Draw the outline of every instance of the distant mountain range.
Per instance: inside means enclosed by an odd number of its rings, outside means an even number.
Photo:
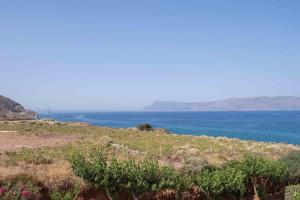
[[[32,111],[28,110],[27,110],[20,104],[8,98],[1,95],[0,96],[0,121],[3,120],[32,120],[36,118],[36,113]]]
[[[264,97],[242,98],[231,98],[219,101],[203,102],[187,102],[165,101],[156,101],[151,105],[144,108],[144,110],[149,111],[296,111],[300,111],[300,97],[286,96],[279,96],[277,97]]]

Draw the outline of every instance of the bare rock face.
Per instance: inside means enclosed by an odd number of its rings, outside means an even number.
[[[36,117],[36,113],[32,111],[28,110],[26,110],[23,106],[16,102],[12,100],[1,95],[0,96],[0,119],[1,121],[8,120],[34,120]]]

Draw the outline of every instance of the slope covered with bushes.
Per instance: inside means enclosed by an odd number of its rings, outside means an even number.
[[[219,198],[238,199],[249,196],[254,195],[258,197],[265,197],[266,195],[274,193],[276,189],[275,185],[283,185],[288,171],[287,167],[283,162],[270,160],[250,155],[246,155],[241,161],[237,161],[230,163],[222,168],[217,168],[208,166],[196,174],[183,173],[171,167],[161,166],[155,161],[146,159],[147,160],[135,161],[131,160],[119,161],[113,159],[109,162],[102,152],[96,151],[91,154],[88,158],[79,153],[74,154],[70,160],[74,173],[89,183],[99,187],[104,187],[111,196],[117,199],[122,191],[132,195],[132,198],[136,199],[141,195],[147,192],[160,191],[166,189],[174,190],[178,192],[177,198],[180,198],[180,192],[185,191],[195,186],[199,187],[207,199],[215,199]]]

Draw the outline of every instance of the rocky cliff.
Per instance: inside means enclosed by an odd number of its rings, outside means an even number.
[[[16,102],[8,98],[1,95],[0,96],[0,119],[1,121],[6,120],[32,120],[36,118],[36,113],[32,111],[28,110],[26,110],[23,106]]]

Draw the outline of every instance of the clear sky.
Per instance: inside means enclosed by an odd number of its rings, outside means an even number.
[[[85,110],[89,111],[114,110],[138,110],[156,100],[199,101],[218,100],[231,97],[274,96],[282,95],[300,96],[300,0],[253,0],[249,1],[235,0],[109,0],[21,0],[0,0],[0,93],[17,101],[32,109],[45,110],[49,107],[53,110]]]

